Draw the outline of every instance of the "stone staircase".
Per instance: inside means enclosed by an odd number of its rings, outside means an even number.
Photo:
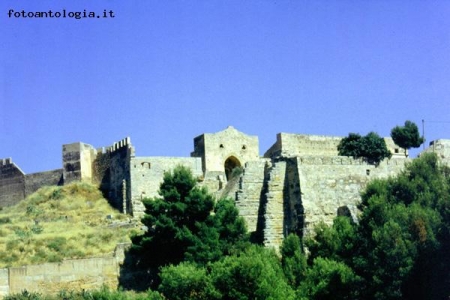
[[[266,165],[270,163],[270,158],[262,160],[247,162],[244,169],[243,173],[240,178],[238,188],[236,192],[236,206],[239,210],[241,216],[243,216],[247,224],[248,232],[255,232],[257,229],[258,217],[261,201],[261,197],[264,184],[265,171]]]
[[[273,167],[269,170],[268,177],[266,197],[266,206],[264,216],[264,245],[268,247],[272,247],[278,250],[283,240],[284,236],[284,187],[286,172],[286,162],[282,161],[274,163]]]

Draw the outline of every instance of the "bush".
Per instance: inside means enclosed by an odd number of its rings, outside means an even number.
[[[11,219],[8,217],[3,217],[1,218],[0,219],[0,224],[6,224],[11,223]]]
[[[223,299],[278,299],[282,300],[289,299],[294,299],[294,292],[287,283],[278,257],[273,250],[259,246],[253,245],[238,255],[229,256],[211,266],[211,275],[213,283],[216,288],[222,295]]]
[[[29,292],[26,290],[25,290],[18,294],[8,295],[3,298],[5,300],[41,300],[45,299],[42,295],[42,294],[34,292]]]
[[[355,275],[352,269],[343,263],[318,257],[320,258],[315,259],[312,267],[307,270],[305,279],[301,284],[298,292],[299,298],[327,300],[328,299],[356,299],[359,297],[355,293],[357,290],[357,286],[360,280],[358,276]]]
[[[205,268],[200,268],[191,263],[184,262],[176,266],[171,265],[162,269],[161,275],[161,283],[158,289],[167,299],[176,300],[201,299],[220,299],[222,298],[219,292],[213,286],[211,278],[207,274]]]

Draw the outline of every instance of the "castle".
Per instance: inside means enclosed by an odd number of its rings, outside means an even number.
[[[85,143],[73,143],[62,146],[62,169],[30,174],[26,174],[9,158],[0,160],[0,207],[14,205],[44,185],[63,185],[75,181],[84,181],[98,184],[112,205],[124,213],[139,217],[144,213],[143,198],[158,196],[158,190],[164,174],[179,164],[190,168],[199,185],[204,186],[218,197],[232,197],[248,226],[248,230],[268,246],[279,247],[284,236],[291,232],[306,234],[320,221],[330,224],[336,215],[356,216],[361,191],[372,178],[384,178],[398,174],[409,160],[404,149],[399,148],[390,138],[385,138],[386,144],[393,155],[376,166],[359,159],[338,156],[337,146],[342,138],[338,137],[279,133],[276,142],[260,157],[258,137],[245,134],[230,126],[224,130],[216,133],[206,133],[194,138],[194,150],[189,157],[137,157],[129,137],[108,147],[97,149]],[[427,150],[436,152],[446,164],[450,158],[450,140],[439,140],[431,143]]]

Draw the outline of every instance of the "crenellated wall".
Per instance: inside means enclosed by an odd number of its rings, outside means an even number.
[[[128,137],[110,146],[106,151],[109,156],[109,185],[108,198],[114,207],[125,213],[130,211],[131,188],[130,175],[130,161],[133,156],[134,158],[134,148],[131,143],[131,139]]]

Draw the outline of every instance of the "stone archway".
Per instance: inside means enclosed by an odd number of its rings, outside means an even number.
[[[241,167],[241,163],[240,162],[236,157],[232,156],[231,156],[227,158],[224,164],[225,172],[227,180],[227,181],[231,179],[232,177],[233,170],[238,167],[238,168]]]

